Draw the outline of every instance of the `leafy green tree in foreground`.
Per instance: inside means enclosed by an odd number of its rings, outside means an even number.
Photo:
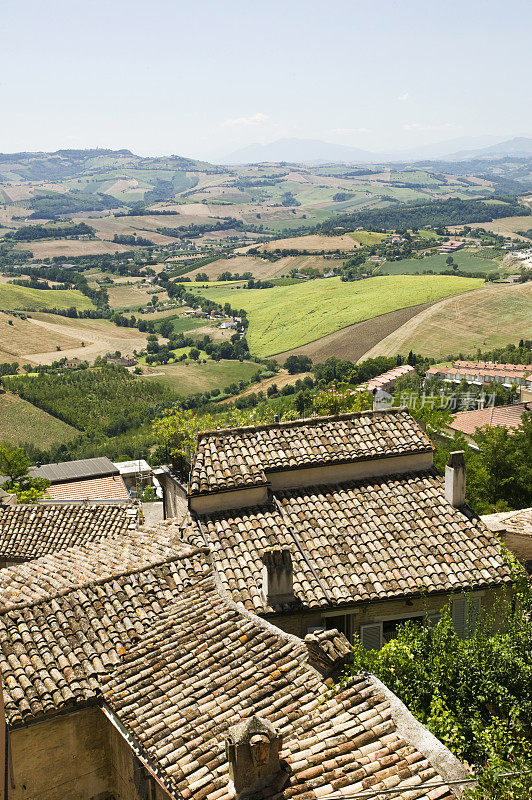
[[[353,661],[342,680],[361,670],[367,670],[381,679],[434,734],[459,758],[473,767],[480,780],[479,786],[470,791],[470,797],[479,800],[530,800],[532,793],[532,627],[527,617],[531,607],[531,594],[523,575],[516,580],[514,600],[501,600],[492,617],[482,616],[471,639],[461,639],[455,632],[448,607],[434,627],[409,623],[400,627],[397,637],[379,650],[365,650],[355,638]],[[523,773],[517,777],[499,778],[497,773],[506,771]],[[504,629],[497,629],[494,619],[505,619]],[[516,566],[516,574],[522,571]]]
[[[27,475],[31,463],[21,448],[17,448],[10,445],[0,443],[0,474],[8,478],[0,485],[5,491],[16,494],[19,503],[36,503],[38,499],[44,497],[46,488],[50,485],[50,482],[41,478],[32,478]]]

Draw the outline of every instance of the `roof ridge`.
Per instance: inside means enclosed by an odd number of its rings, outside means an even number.
[[[177,562],[201,553],[206,556],[210,562],[210,550],[206,547],[201,548],[191,544],[189,546],[193,548],[191,552],[176,554],[167,558],[157,560],[145,565],[133,569],[125,570],[93,580],[89,580],[74,586],[70,586],[62,591],[59,591],[34,600],[16,604],[0,606],[0,615],[31,608],[52,601],[56,599],[65,597],[69,594],[91,587],[100,586],[110,581],[133,575],[168,564]]]
[[[260,431],[279,428],[284,429],[295,428],[304,425],[311,425],[326,422],[344,421],[357,418],[365,415],[376,416],[383,416],[389,414],[396,414],[399,412],[409,411],[406,406],[400,406],[384,409],[369,409],[333,415],[323,416],[317,416],[292,420],[261,424],[217,429],[213,429],[201,431],[197,434],[197,440],[204,436],[221,435],[232,433],[243,433],[253,431]]]

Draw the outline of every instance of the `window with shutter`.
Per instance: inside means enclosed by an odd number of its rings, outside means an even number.
[[[475,632],[481,610],[481,597],[477,596],[454,599],[452,605],[452,618],[455,631],[460,638],[465,639],[471,637]]]
[[[469,638],[474,635],[480,615],[481,609],[481,597],[476,596],[467,598],[467,634]]]
[[[382,623],[376,623],[372,624],[362,625],[360,628],[360,638],[362,646],[369,650],[376,649],[380,649],[382,645]]]
[[[452,601],[452,619],[454,628],[457,635],[462,639],[466,638],[466,602],[464,598],[460,598]]]

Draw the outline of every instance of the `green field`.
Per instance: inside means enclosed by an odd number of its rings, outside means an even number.
[[[0,309],[9,310],[27,310],[44,311],[51,308],[67,309],[73,306],[79,309],[86,309],[95,307],[87,297],[77,290],[43,290],[9,284],[0,284]]]
[[[363,246],[370,246],[375,244],[379,244],[387,235],[383,233],[374,232],[370,231],[356,231],[349,234],[352,238]]]
[[[7,442],[13,445],[19,445],[25,443],[30,443],[41,449],[47,449],[55,445],[69,442],[80,435],[79,431],[28,402],[9,392],[0,394],[0,442]]]
[[[532,339],[532,283],[508,285],[487,283],[480,289],[460,297],[449,298],[423,311],[398,328],[365,353],[364,358],[386,355],[407,354],[411,350],[439,360],[445,359],[449,355],[462,353],[474,356],[478,347],[484,350],[504,346],[509,343],[517,344],[521,338]]]
[[[152,381],[156,381],[168,387],[180,396],[204,392],[216,388],[223,389],[233,383],[243,380],[247,381],[261,368],[255,362],[231,360],[223,360],[216,362],[208,359],[207,363],[173,364],[153,367],[153,373],[144,374],[143,378]]]
[[[192,331],[196,328],[204,326],[209,322],[208,320],[175,315],[173,316],[167,316],[157,320],[154,320],[154,325],[157,332],[159,330],[161,323],[168,321],[172,322],[174,334],[182,333]]]
[[[380,270],[383,274],[393,275],[404,274],[419,274],[426,270],[431,270],[436,273],[451,269],[446,263],[447,255],[441,254],[437,254],[418,259],[405,259],[393,262],[386,262],[381,265]],[[458,251],[452,255],[454,261],[462,271],[485,273],[493,272],[499,270],[499,264],[494,260],[479,257],[465,251]]]
[[[230,302],[233,308],[242,308],[247,311],[250,324],[247,338],[252,352],[261,356],[273,355],[313,341],[351,324],[399,309],[433,301],[479,287],[482,283],[481,279],[462,278],[451,276],[415,276],[400,275],[392,277],[381,276],[355,282],[342,282],[338,277],[311,281],[296,285],[256,290],[227,289],[223,287],[202,290],[202,294],[220,303]]]

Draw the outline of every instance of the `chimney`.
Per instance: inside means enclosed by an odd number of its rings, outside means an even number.
[[[226,753],[229,764],[230,792],[239,800],[269,786],[276,794],[285,787],[290,775],[290,767],[278,757],[282,744],[282,738],[271,723],[257,716],[253,716],[248,720],[230,728],[226,741]]]
[[[466,478],[466,474],[464,458],[464,451],[453,451],[450,454],[445,471],[445,497],[454,507],[459,508],[465,505]]]
[[[336,677],[345,666],[353,651],[346,637],[336,629],[328,629],[307,634],[304,640],[307,648],[308,662],[321,673],[324,678]]]
[[[290,549],[272,549],[264,552],[262,556],[263,565],[262,576],[262,598],[265,603],[272,606],[285,603],[292,603],[296,600],[293,591],[293,567]]]

